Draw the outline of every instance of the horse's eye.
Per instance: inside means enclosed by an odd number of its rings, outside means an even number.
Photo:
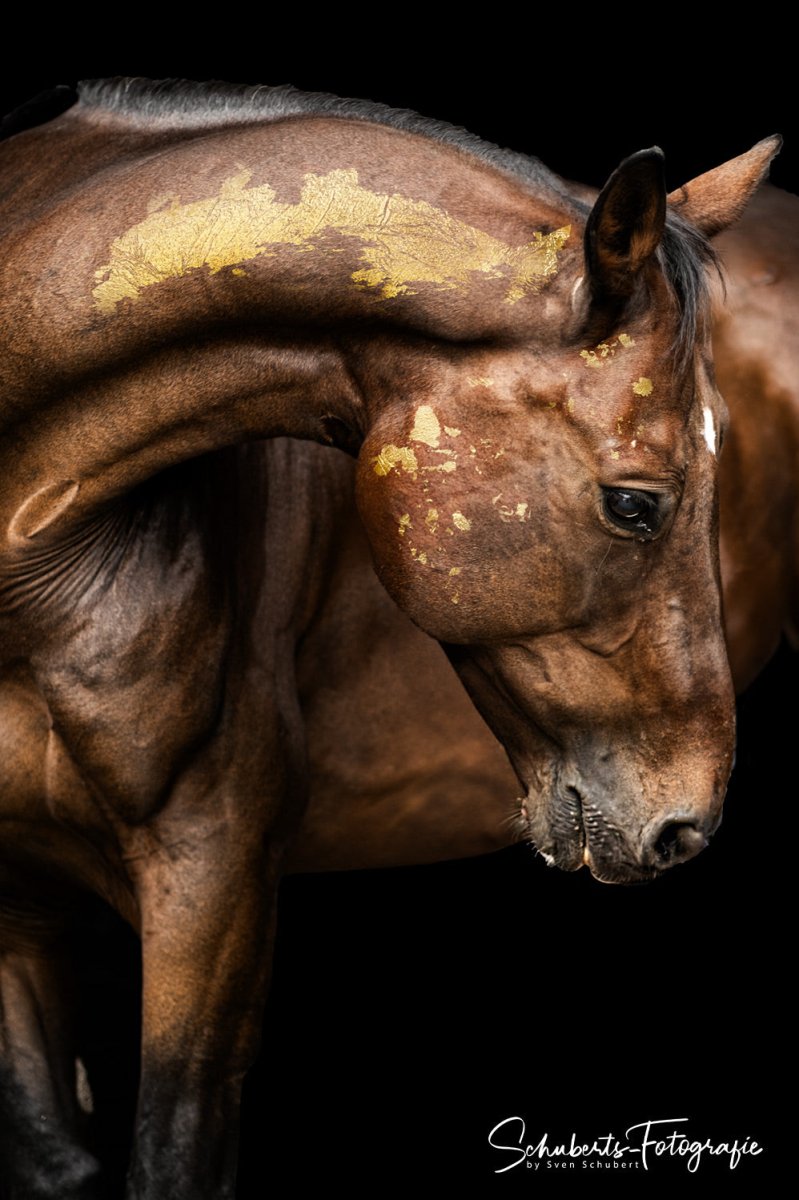
[[[658,494],[636,490],[616,488],[603,488],[603,508],[605,517],[619,529],[641,538],[650,538],[656,535],[661,527],[663,518],[660,509],[660,498]]]

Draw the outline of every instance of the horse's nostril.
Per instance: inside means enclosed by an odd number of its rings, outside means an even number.
[[[708,843],[703,831],[689,821],[671,821],[666,822],[654,835],[649,847],[644,848],[651,865],[661,869],[687,860],[699,853]]]

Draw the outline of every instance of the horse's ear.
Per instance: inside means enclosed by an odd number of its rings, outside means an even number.
[[[630,295],[634,288],[637,274],[657,248],[663,232],[666,210],[666,196],[662,150],[654,147],[639,152],[624,160],[608,181],[594,204],[586,226],[585,239],[585,255],[592,297],[597,300],[615,297],[622,298]]]
[[[669,194],[668,203],[674,212],[695,226],[709,238],[727,228],[737,220],[753,193],[764,177],[772,160],[781,149],[782,137],[774,135],[756,144],[751,150],[701,175]]]

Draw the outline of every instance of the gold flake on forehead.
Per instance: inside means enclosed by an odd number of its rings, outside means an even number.
[[[635,395],[642,397],[647,397],[652,394],[654,385],[650,378],[641,376],[637,381],[632,382],[632,390]]]
[[[628,348],[635,345],[635,340],[623,331],[616,339],[599,343],[592,349],[584,349],[579,352],[580,357],[584,360],[584,365],[594,368],[601,368],[607,359],[612,359],[620,348]]]
[[[148,287],[206,266],[212,274],[274,252],[282,246],[322,255],[342,252],[330,243],[331,234],[360,241],[359,258],[362,266],[351,274],[352,283],[364,290],[375,289],[383,300],[416,291],[415,285],[430,284],[446,290],[466,290],[475,274],[506,281],[505,301],[512,303],[537,292],[558,272],[558,254],[571,234],[568,225],[547,233],[535,232],[531,241],[512,246],[424,201],[375,192],[361,186],[355,169],[334,170],[324,175],[306,174],[297,204],[279,202],[270,184],[248,187],[252,173],[244,167],[224,181],[217,195],[181,204],[177,196],[155,197],[151,204],[165,203],[111,242],[109,260],[95,272],[94,303],[99,311],[111,314],[122,299],[137,300]]]

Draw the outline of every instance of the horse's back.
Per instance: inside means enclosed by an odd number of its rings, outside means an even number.
[[[790,632],[797,624],[796,606],[799,545],[796,516],[796,485],[799,469],[799,197],[767,185],[757,193],[739,222],[717,240],[724,269],[726,297],[714,315],[714,346],[718,384],[730,411],[730,427],[721,461],[720,482],[722,529],[721,548],[728,644],[738,690],[752,679],[773,651],[783,630]]]

